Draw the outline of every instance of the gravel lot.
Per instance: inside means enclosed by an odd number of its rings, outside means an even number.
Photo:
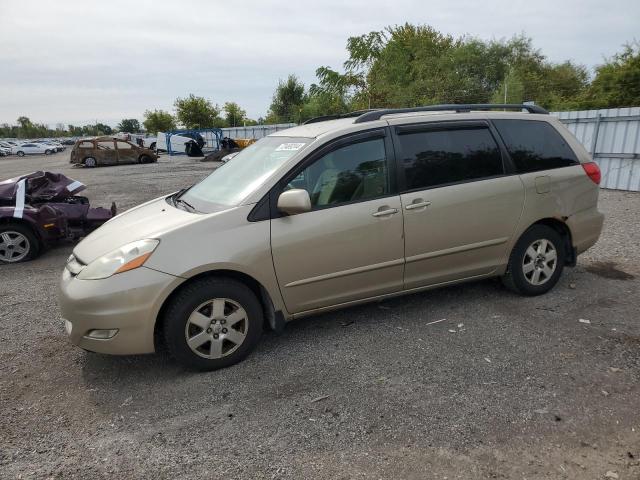
[[[496,280],[467,284],[354,308],[291,323],[282,335],[267,333],[257,350],[244,363],[210,374],[183,371],[162,355],[112,357],[84,352],[67,342],[56,302],[56,284],[72,245],[56,247],[31,263],[0,267],[0,478],[327,478],[581,478],[640,479],[640,329],[638,318],[640,299],[640,194],[602,191],[601,208],[608,216],[601,241],[565,273],[558,286],[544,297],[524,298],[507,293]],[[121,210],[188,185],[207,174],[214,166],[185,158],[160,160],[158,164],[89,169],[70,168],[67,151],[50,157],[0,158],[0,180],[40,168],[61,172],[87,184],[92,204],[107,206],[115,199]]]

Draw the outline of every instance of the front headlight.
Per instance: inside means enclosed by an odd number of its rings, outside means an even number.
[[[131,270],[142,266],[151,255],[159,243],[159,240],[153,239],[146,239],[133,242],[123,246],[91,262],[78,273],[77,278],[85,280],[94,280],[107,278],[115,274]]]

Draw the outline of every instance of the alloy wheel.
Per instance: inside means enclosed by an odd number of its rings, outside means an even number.
[[[11,263],[19,262],[25,258],[29,253],[31,245],[27,237],[16,231],[5,231],[0,234],[0,261]]]
[[[228,298],[215,298],[202,303],[190,314],[185,327],[185,337],[187,344],[192,351],[201,357],[209,359],[217,359],[225,357],[236,351],[243,343],[247,335],[249,322],[247,314],[243,307],[235,301]]]
[[[557,252],[553,243],[546,239],[539,239],[531,243],[532,244],[526,249],[523,261],[522,266],[525,279],[532,285],[537,286],[545,284],[553,275],[557,266]]]

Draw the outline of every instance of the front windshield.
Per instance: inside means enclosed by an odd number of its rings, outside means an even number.
[[[180,197],[198,211],[203,212],[210,212],[220,205],[228,206],[237,205],[245,198],[264,183],[270,175],[288,160],[311,142],[312,138],[282,137],[265,137],[243,150],[230,161],[222,165],[207,177],[192,187]]]

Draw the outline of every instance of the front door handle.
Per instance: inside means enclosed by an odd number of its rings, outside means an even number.
[[[389,208],[381,207],[386,209],[382,210],[379,210],[373,213],[372,216],[377,217],[387,216],[390,215],[398,213],[398,209],[394,208]]]
[[[406,210],[412,210],[420,208],[427,207],[431,205],[431,202],[429,201],[417,200],[410,204],[405,207]]]

